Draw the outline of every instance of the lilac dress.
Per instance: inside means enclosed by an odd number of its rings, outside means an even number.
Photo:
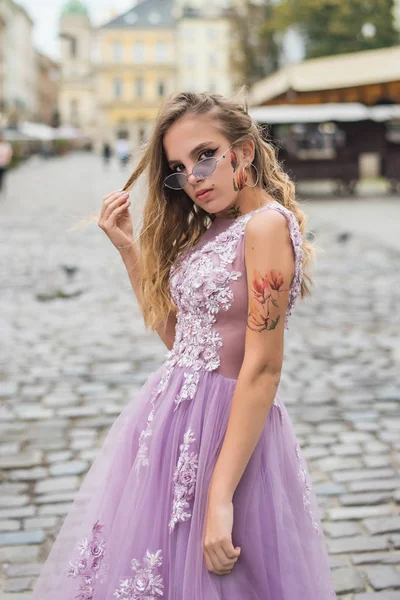
[[[195,246],[178,260],[171,272],[170,283],[172,297],[178,308],[175,342],[161,367],[150,376],[137,395],[131,399],[113,424],[68,513],[34,588],[32,600],[111,600],[115,598],[134,600],[326,600],[335,598],[320,517],[306,462],[296,438],[292,423],[282,398],[277,393],[258,442],[233,497],[234,512],[233,545],[241,547],[241,554],[231,574],[220,576],[208,571],[203,554],[203,529],[208,489],[214,466],[223,442],[236,382],[243,359],[247,316],[247,286],[244,256],[245,225],[258,211],[276,209],[287,217],[295,258],[295,273],[289,296],[285,325],[300,290],[302,274],[302,237],[294,214],[275,200],[269,204],[235,219],[216,219]]]

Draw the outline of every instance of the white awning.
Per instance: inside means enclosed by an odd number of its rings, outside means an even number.
[[[328,104],[304,105],[278,105],[272,106],[250,107],[248,112],[253,119],[260,123],[279,124],[302,123],[319,123],[332,121],[343,122],[353,122],[367,120],[371,120],[379,122],[400,118],[400,105],[386,105],[371,107],[366,106],[360,103],[326,103]]]

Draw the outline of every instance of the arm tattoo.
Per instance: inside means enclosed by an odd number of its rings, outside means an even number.
[[[275,269],[271,269],[263,276],[257,270],[253,269],[253,279],[247,325],[251,330],[259,332],[275,329],[280,320],[281,316],[279,308],[279,296],[282,291],[289,291],[283,287],[284,283],[284,277],[281,271]]]

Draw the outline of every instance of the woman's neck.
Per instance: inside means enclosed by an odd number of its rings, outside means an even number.
[[[257,193],[254,189],[250,188],[248,190],[244,189],[240,192],[238,200],[234,204],[219,212],[214,214],[217,219],[235,219],[261,207],[262,206],[274,200],[274,198],[264,190],[258,190]]]

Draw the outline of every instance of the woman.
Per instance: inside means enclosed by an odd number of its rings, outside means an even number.
[[[304,237],[306,218],[295,199],[293,184],[279,167],[274,152],[240,102],[213,94],[176,93],[165,103],[156,120],[154,131],[142,158],[123,190],[105,196],[98,224],[121,253],[147,325],[156,330],[169,350],[164,363],[148,380],[115,421],[66,518],[35,589],[33,599],[99,599],[236,600],[325,600],[335,598],[319,514],[307,467],[283,401],[277,392],[282,367],[284,331],[296,298],[308,294],[311,280],[307,267],[314,250]],[[144,210],[139,250],[134,240],[127,189],[147,170],[149,191]]]

